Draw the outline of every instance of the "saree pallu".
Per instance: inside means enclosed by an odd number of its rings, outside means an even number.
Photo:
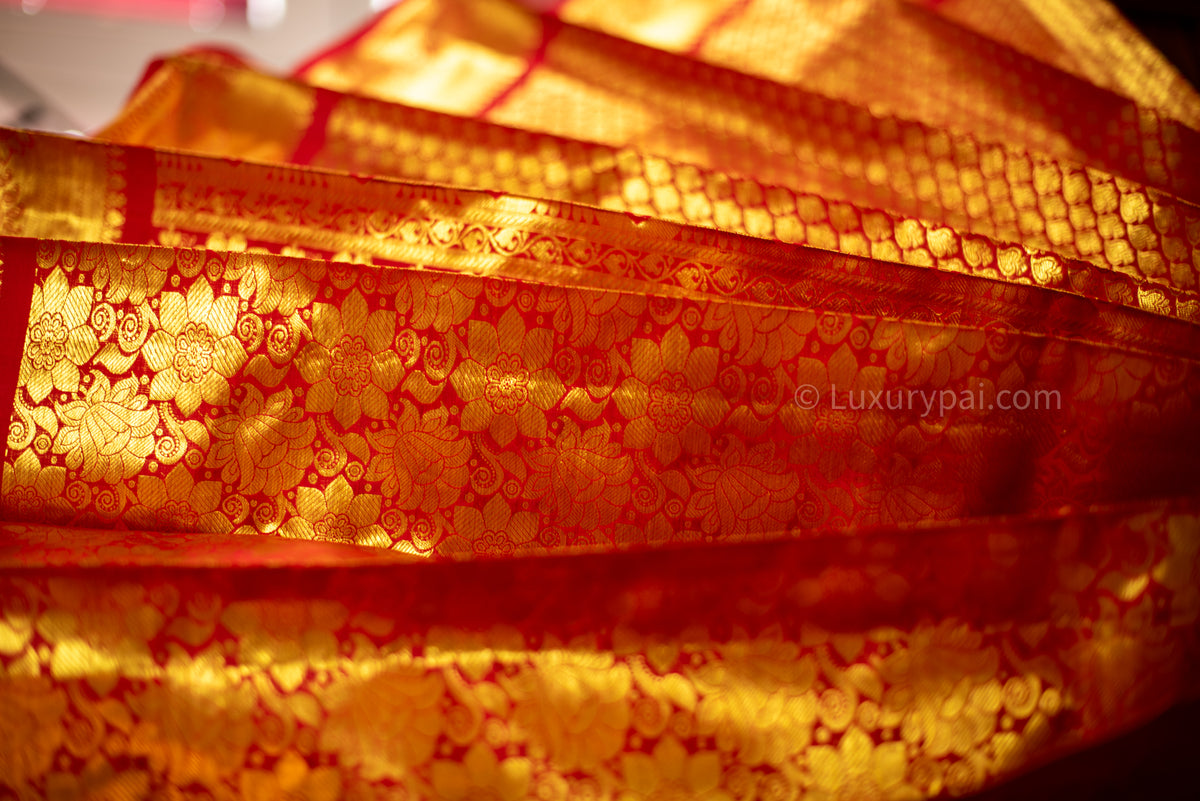
[[[154,63],[119,117],[91,140],[0,130],[0,419],[8,420],[0,492],[0,786],[19,798],[912,799],[970,795],[1147,722],[1200,689],[1200,178],[1196,95],[1105,6],[940,3],[620,4],[619,11],[575,0],[542,15],[491,0],[456,5],[408,0],[285,80],[210,49]]]

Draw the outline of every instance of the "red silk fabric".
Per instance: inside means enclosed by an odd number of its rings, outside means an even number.
[[[497,0],[407,0],[284,80],[217,50],[180,54],[154,63],[117,119],[91,140],[0,130],[0,419],[8,420],[0,496],[0,787],[20,798],[911,799],[1029,791],[1017,776],[1116,737],[1195,697],[1200,677],[1200,375],[1200,181],[1196,161],[1200,99],[1105,5],[997,3],[990,13],[955,2],[601,4],[572,0],[541,14]]]

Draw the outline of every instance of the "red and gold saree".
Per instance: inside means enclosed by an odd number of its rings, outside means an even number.
[[[1109,6],[1080,0],[916,3],[893,0],[562,3],[539,14],[502,0],[406,0],[286,79],[215,49],[179,54],[152,64],[118,118],[89,140],[0,129],[0,419],[7,420],[0,507],[0,788],[18,798],[886,799],[966,796],[1120,735],[1197,696],[1200,679],[1200,98]]]

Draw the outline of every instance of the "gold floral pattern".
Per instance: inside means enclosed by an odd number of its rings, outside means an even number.
[[[1048,598],[1053,608],[1097,608],[1095,619],[1066,616],[978,625],[963,619],[998,600],[969,592],[936,619],[881,628],[822,630],[812,620],[845,610],[847,580],[907,583],[955,563],[939,549],[896,555],[894,533],[877,540],[864,563],[842,560],[842,588],[813,591],[807,582],[824,571],[828,542],[777,543],[743,575],[718,569],[762,545],[676,552],[670,577],[638,571],[617,580],[624,616],[677,634],[644,633],[623,624],[610,637],[571,633],[606,617],[581,590],[595,565],[578,560],[527,585],[512,582],[524,568],[498,560],[463,576],[417,569],[396,594],[397,573],[413,566],[379,564],[297,599],[292,576],[264,570],[248,585],[239,565],[166,573],[150,558],[114,577],[66,566],[35,577],[6,573],[0,584],[1,737],[0,786],[36,788],[38,792],[138,791],[168,784],[196,785],[225,796],[336,798],[366,789],[358,782],[387,782],[412,796],[450,799],[596,796],[631,799],[781,797],[901,799],[976,791],[1027,767],[1033,754],[1076,748],[1082,725],[1114,732],[1170,701],[1153,693],[1163,675],[1186,675],[1200,653],[1153,645],[1188,630],[1196,619],[1148,615],[1151,595],[1180,593],[1151,577],[1131,593],[1113,596],[1105,577],[1121,572],[1126,557],[1108,543],[1144,539],[1152,576],[1194,575],[1200,567],[1200,517],[1161,508],[1062,521],[988,524],[962,544],[995,571],[994,592],[1021,593],[1023,570],[1003,568],[1006,560],[1056,561]],[[451,599],[468,587],[510,590],[497,604],[530,604],[536,619],[514,626],[494,604],[455,606]],[[697,582],[728,600],[699,625],[672,619],[695,604]],[[1121,668],[1126,695],[1119,699],[1090,691],[1099,670],[1114,676]],[[753,635],[741,626],[767,608],[780,623]],[[129,556],[144,546],[108,539],[108,556]],[[265,539],[232,538],[245,559]],[[88,532],[51,528],[43,533],[87,540]],[[1006,556],[987,543],[998,538],[1012,540]],[[87,769],[64,774],[71,759],[86,759]],[[471,627],[444,625],[468,615]],[[893,609],[893,589],[878,602]],[[930,529],[924,537],[956,536]]]
[[[158,310],[160,328],[151,335],[143,350],[146,363],[155,374],[149,388],[149,397],[156,401],[173,400],[183,415],[190,417],[203,402],[216,405],[227,403],[230,390],[229,379],[239,371],[247,357],[245,349],[234,333],[238,307],[237,298],[230,296],[215,296],[210,284],[201,277],[193,283],[186,294],[171,292],[163,293]]]
[[[357,682],[343,683],[329,700],[329,715],[320,735],[321,747],[337,752],[343,751],[343,763],[359,767],[367,779],[391,778],[400,780],[416,767],[430,760],[445,723],[445,680],[438,672],[427,672],[418,668],[383,668],[377,675]]]
[[[664,334],[660,344],[640,338],[633,341],[630,356],[631,375],[614,391],[614,400],[621,413],[630,421],[624,431],[624,442],[630,448],[649,448],[662,466],[671,466],[683,452],[692,455],[707,453],[711,445],[711,432],[728,412],[729,405],[715,383],[720,350],[709,346],[693,347],[685,332],[678,326],[674,326]]]
[[[442,551],[449,553],[462,553],[468,555],[506,557],[518,552],[524,553],[541,549],[535,539],[538,533],[538,515],[524,510],[513,511],[502,496],[494,496],[480,509],[464,506],[455,507],[453,522],[454,535],[442,543]]]
[[[378,523],[381,506],[380,495],[356,494],[344,478],[338,476],[324,491],[302,486],[296,489],[297,516],[290,518],[279,531],[282,536],[381,547],[387,547],[390,541],[385,531]]]
[[[404,402],[393,426],[374,434],[370,439],[377,452],[367,471],[368,479],[381,481],[381,491],[401,508],[429,513],[452,506],[459,498],[468,478],[468,461],[472,452],[470,443],[461,438],[458,427],[451,422],[445,409],[432,409],[422,412],[410,402]]]
[[[165,476],[143,475],[138,478],[137,497],[140,503],[129,510],[128,519],[140,528],[166,532],[179,531],[201,531],[225,533],[231,529],[231,522],[220,510],[223,499],[221,481],[197,481],[185,465],[180,464],[171,469]]]
[[[291,799],[304,799],[308,801],[335,801],[340,795],[342,781],[339,770],[333,767],[311,768],[305,758],[295,751],[290,751],[277,761],[273,770],[247,770],[241,774],[239,790],[243,798],[265,801],[287,801]]]
[[[80,262],[80,269],[91,272],[91,280],[97,288],[104,290],[104,297],[106,302],[141,304],[149,297],[157,295],[164,286],[174,261],[167,252],[130,247],[114,249],[96,247],[85,250]]]
[[[89,361],[99,348],[96,332],[89,325],[92,309],[92,289],[85,285],[71,286],[65,273],[59,268],[48,275],[44,283],[34,288],[24,354],[19,381],[27,387],[32,399],[40,403],[54,390],[74,393],[80,385],[80,368]]]
[[[721,755],[714,751],[689,753],[675,736],[669,735],[659,740],[649,755],[635,752],[623,755],[621,759],[622,777],[628,789],[620,798],[653,801],[678,798],[703,799],[707,801],[732,801],[733,795],[720,789],[722,776]]]
[[[837,747],[826,745],[814,745],[808,751],[807,762],[812,773],[815,788],[835,798],[884,798],[893,797],[906,777],[908,762],[905,742],[894,741],[876,745],[867,734],[857,727],[850,727],[840,738]]]
[[[262,493],[274,496],[297,485],[315,458],[312,446],[316,431],[315,423],[305,416],[303,408],[293,405],[294,395],[288,388],[265,397],[254,385],[247,385],[237,391],[240,396],[230,413],[214,420],[211,425],[214,443],[208,455],[207,465],[219,470],[222,482],[235,485],[242,494]]]
[[[72,514],[72,507],[63,497],[67,471],[63,466],[43,465],[33,450],[25,450],[14,462],[11,470],[4,470],[0,502],[7,518],[16,520],[57,521],[69,519]]]
[[[108,138],[202,147],[227,158],[0,131],[0,292],[18,308],[0,344],[10,406],[0,496],[0,794],[21,798],[320,799],[895,799],[966,795],[1139,723],[1196,693],[1200,662],[1200,511],[1190,477],[1200,473],[1200,332],[1197,97],[1171,98],[1185,125],[1163,116],[1159,68],[1143,64],[1093,93],[1057,67],[1080,42],[1073,27],[1051,69],[1019,55],[1052,12],[1002,46],[974,36],[964,85],[999,81],[1023,103],[948,104],[927,80],[907,119],[839,84],[823,96],[760,68],[786,13],[759,3],[666,26],[655,9],[630,15],[640,36],[671,29],[688,59],[577,26],[605,3],[571,0],[551,19],[477,0],[455,6],[408,4],[305,72],[316,83],[352,71],[362,92],[429,90],[430,63],[470,73],[504,29],[503,73],[536,52],[511,92],[503,75],[438,85],[433,100],[479,117],[457,118],[268,78],[215,51],[172,59],[150,72]],[[928,7],[867,58],[885,64],[922,37],[980,25],[979,13]],[[507,128],[487,120],[523,121],[593,142]],[[836,62],[844,46],[836,32],[810,39]],[[892,19],[883,12],[846,28],[860,33]],[[1104,122],[1066,131],[1064,113]]]
[[[719,463],[694,469],[692,473],[697,488],[688,505],[687,515],[699,518],[702,531],[709,534],[719,531],[739,540],[749,536],[763,536],[786,529],[795,513],[799,484],[797,476],[787,474],[782,468],[782,462],[775,458],[774,447],[768,443],[746,450],[736,445],[723,452]]]
[[[54,754],[63,742],[65,733],[62,724],[67,708],[66,692],[60,687],[55,687],[47,676],[6,677],[4,690],[5,702],[0,709],[0,783],[14,790],[26,788],[37,778],[46,774],[53,764]]]
[[[1169,346],[1164,324],[1117,326],[1146,338],[1135,351],[1067,337],[1029,361],[1040,334],[962,329],[910,319],[663,296],[630,296],[581,288],[520,289],[518,282],[338,263],[323,277],[305,260],[266,255],[272,272],[328,282],[319,291],[262,302],[233,295],[257,254],[210,254],[205,262],[180,249],[159,293],[142,302],[95,303],[85,324],[99,346],[80,368],[79,389],[37,401],[29,387],[54,379],[26,373],[16,401],[10,460],[25,478],[7,483],[10,507],[32,516],[50,498],[36,491],[35,462],[45,479],[67,470],[54,515],[158,529],[281,533],[298,539],[353,542],[440,558],[482,558],[534,552],[589,551],[712,540],[776,539],[814,528],[951,519],[992,501],[977,495],[989,463],[972,456],[1023,435],[1013,416],[986,408],[1002,392],[1056,396],[1064,420],[1129,420],[1141,436],[1156,437],[1195,404],[1185,360],[1159,369],[1146,349]],[[1076,456],[1054,450],[1059,483],[1002,500],[1010,514],[1057,508],[1110,455],[1100,450]],[[61,243],[38,249],[38,284],[77,294],[94,270],[79,270],[85,246]],[[621,308],[620,325],[591,331],[605,346],[569,344],[570,331],[602,309]],[[449,318],[414,316],[414,297],[443,298]],[[926,401],[907,406],[879,399],[900,387]],[[796,402],[805,386],[826,400],[811,408]],[[936,408],[946,394],[973,399],[969,406]],[[1071,382],[1066,364],[1087,370],[1088,381]],[[1149,414],[1151,396],[1163,398],[1169,413]],[[456,323],[460,311],[480,312]]]
[[[631,687],[631,674],[627,665],[617,663],[606,654],[558,650],[547,650],[537,656],[536,669],[519,673],[515,678],[501,682],[515,703],[513,718],[516,737],[545,754],[565,771],[580,769],[590,770],[613,757],[621,750],[630,720],[629,692]],[[570,698],[572,703],[564,705],[555,700]]]
[[[60,426],[52,447],[53,453],[64,455],[67,468],[77,471],[84,481],[100,481],[113,484],[133,476],[143,468],[154,447],[154,433],[159,421],[159,412],[139,390],[139,382],[134,378],[126,378],[113,383],[103,374],[96,372],[82,399],[56,405]]]
[[[312,385],[305,396],[305,410],[312,413],[332,412],[335,419],[344,427],[353,426],[363,414],[375,419],[386,418],[388,410],[388,393],[392,392],[402,377],[402,361],[391,347],[395,333],[395,312],[383,310],[370,312],[361,292],[353,291],[347,297],[340,310],[327,304],[315,304],[313,310],[313,339],[297,356],[296,365],[303,378]]]
[[[433,788],[438,798],[447,801],[478,798],[494,798],[500,801],[516,801],[527,798],[532,771],[532,761],[522,758],[498,759],[494,750],[483,743],[477,741],[468,750],[461,763],[441,760],[437,760],[432,763],[430,771]]]
[[[590,529],[602,524],[611,524],[618,516],[629,496],[628,480],[632,474],[632,461],[611,438],[610,430],[605,426],[581,430],[573,421],[566,421],[552,444],[530,455],[531,474],[525,491],[527,497],[537,501],[540,509],[560,525]]]
[[[508,446],[518,434],[532,438],[545,437],[547,429],[547,411],[557,404],[563,393],[561,381],[549,366],[554,349],[554,332],[544,328],[527,329],[517,309],[509,307],[494,326],[480,321],[472,321],[468,327],[467,346],[471,355],[451,376],[450,382],[466,403],[462,413],[462,428],[467,431],[488,431],[500,447]]]

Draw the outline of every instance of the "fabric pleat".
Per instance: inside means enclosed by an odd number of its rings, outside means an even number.
[[[216,48],[169,55],[151,64],[116,119],[88,138],[0,128],[0,418],[7,421],[0,475],[0,789],[20,799],[764,799],[926,799],[1028,790],[1013,779],[1131,731],[1198,697],[1200,668],[1200,97],[1109,5],[1079,1],[578,0],[522,6],[508,0],[405,0],[284,77]]]

